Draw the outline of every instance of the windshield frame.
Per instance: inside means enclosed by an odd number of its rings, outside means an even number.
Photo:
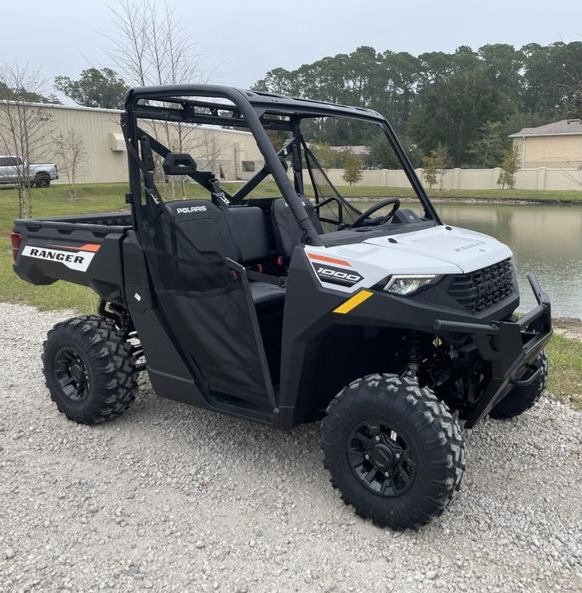
[[[339,116],[334,114],[326,117],[333,117],[339,119],[352,119],[367,120],[374,125],[381,129],[384,135],[395,154],[411,186],[424,210],[426,216],[435,222],[435,224],[442,224],[440,219],[425,191],[416,173],[412,164],[397,137],[393,129],[384,117],[355,117],[348,115],[343,115]],[[341,198],[349,202],[333,184],[315,157],[315,160],[320,170],[326,181]],[[308,161],[305,165],[315,191],[316,184],[312,174]],[[320,118],[322,116],[307,116],[301,117],[301,121],[308,119]],[[302,136],[301,140],[304,146],[308,146]]]

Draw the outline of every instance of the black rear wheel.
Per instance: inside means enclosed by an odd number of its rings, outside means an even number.
[[[55,354],[55,364],[54,373],[64,395],[74,402],[80,402],[84,400],[89,396],[91,384],[88,370],[84,359],[78,350],[71,347],[63,347]]]
[[[375,524],[396,529],[417,528],[439,516],[451,502],[460,485],[465,466],[463,441],[459,427],[446,406],[428,388],[420,388],[416,380],[389,374],[367,376],[352,383],[336,396],[329,406],[322,427],[322,445],[324,452],[324,465],[330,471],[332,485],[340,491],[343,501],[353,506],[359,515],[371,519]]]
[[[34,177],[33,185],[40,188],[45,188],[50,186],[50,177],[46,174],[39,174]]]
[[[96,316],[78,317],[56,324],[48,333],[47,339],[44,343],[43,361],[45,378],[51,397],[56,404],[60,412],[64,413],[69,419],[82,424],[95,424],[117,417],[126,410],[134,399],[137,387],[135,363],[130,346],[123,335],[110,320]]]

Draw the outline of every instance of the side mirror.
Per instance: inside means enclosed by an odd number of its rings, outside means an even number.
[[[162,167],[165,174],[168,175],[190,175],[196,172],[197,166],[191,155],[186,153],[168,153],[164,159]]]

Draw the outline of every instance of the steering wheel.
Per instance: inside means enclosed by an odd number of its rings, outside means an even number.
[[[383,224],[392,218],[400,206],[400,199],[391,197],[378,202],[360,214],[351,226],[351,228],[356,228],[364,225],[364,223],[372,214],[388,205],[393,204],[393,207],[387,215],[380,217],[369,222],[368,224],[379,225]]]

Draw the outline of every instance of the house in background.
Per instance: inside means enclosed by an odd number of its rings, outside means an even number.
[[[520,159],[520,169],[541,167],[554,168],[577,168],[582,167],[582,121],[578,119],[568,119],[532,128],[524,128],[520,131],[509,136],[518,147]]]

